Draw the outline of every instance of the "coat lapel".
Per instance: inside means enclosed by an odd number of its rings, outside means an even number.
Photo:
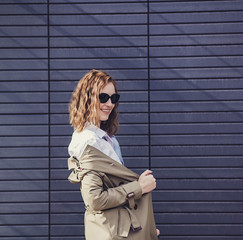
[[[68,160],[68,166],[69,170],[73,170],[71,174],[70,174],[68,178],[70,182],[75,183],[81,182],[83,178],[83,177],[87,172],[92,171],[103,172],[101,173],[112,175],[121,179],[123,179],[129,181],[133,181],[138,180],[139,176],[138,174],[130,170],[105,154],[99,150],[92,146],[88,145],[87,145],[80,159],[79,160],[71,156]]]
[[[131,181],[137,180],[140,176],[123,165],[119,163],[102,152],[94,147],[89,145],[87,145],[79,161],[80,163],[81,168],[88,170],[100,171],[106,174],[117,176],[117,177]]]

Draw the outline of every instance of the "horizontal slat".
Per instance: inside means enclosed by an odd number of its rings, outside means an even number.
[[[3,214],[27,214],[32,213],[30,214],[37,213],[48,213],[48,203],[4,203],[0,204],[0,213]]]
[[[28,136],[43,135],[47,136],[48,134],[48,127],[47,125],[41,126],[31,126],[25,125],[27,126],[0,126],[0,136]]]
[[[54,37],[56,38],[52,37],[50,39],[50,43],[51,47],[62,47],[74,47],[76,48],[81,46],[90,47],[137,47],[142,47],[147,45],[147,37],[143,36],[139,37],[127,37],[125,36],[121,38],[120,36],[118,37],[103,37],[103,36],[98,38],[96,37]]]
[[[171,169],[169,168],[165,169],[167,168],[160,169],[162,168],[155,168],[157,169],[153,169],[153,173],[156,178],[165,179],[215,179],[219,178],[228,179],[233,179],[242,178],[243,170],[242,168],[190,168],[175,168]]]
[[[243,79],[239,78],[240,79],[232,79],[228,78],[230,79],[188,79],[182,80],[184,79],[178,80],[152,80],[150,83],[151,90],[185,90],[196,89],[194,90],[203,89],[238,89],[243,88]]]
[[[41,14],[39,15],[46,14],[47,14],[47,5],[45,4],[31,5],[33,4],[24,5],[24,4],[22,5],[1,5],[0,11],[0,15],[8,13],[6,14],[11,15],[22,15],[22,14],[26,15]]]
[[[211,123],[215,122],[219,123],[236,122],[242,122],[243,112],[232,112],[228,111],[230,112],[211,112],[191,113],[175,113],[177,114],[169,113],[155,113],[150,115],[152,120],[150,121],[153,123],[185,123],[187,122],[198,123],[202,122],[207,123]],[[229,109],[225,108],[225,111]],[[192,111],[191,109],[188,111]]]
[[[33,71],[1,71],[0,77],[0,81],[10,81],[8,82],[15,81],[30,81],[28,80],[35,81],[47,81],[48,77],[48,72],[47,70],[39,71],[35,71],[31,70]]]
[[[188,236],[179,236],[181,237],[175,236],[167,236],[165,237],[169,240],[196,240],[194,239],[199,240],[241,240],[242,238],[242,236],[224,236],[220,235],[216,236],[215,235],[211,236],[198,236],[192,235],[194,236],[190,236],[186,235]]]
[[[230,67],[226,68],[188,68],[182,69],[178,68],[170,69],[151,69],[151,78],[154,79],[166,79],[170,78],[175,79],[179,79],[194,78],[192,79],[199,78],[231,78],[242,77],[243,72],[243,68],[239,67]]]
[[[0,180],[47,180],[48,178],[48,170],[39,170],[35,169],[29,170],[23,170],[19,169],[21,170],[0,170],[1,174],[0,176]]]
[[[29,82],[0,82],[0,92],[35,92],[48,91],[48,83],[46,82],[38,82],[32,81],[31,83]],[[1,93],[1,97],[2,95],[4,93]]]
[[[42,93],[1,93],[0,96],[0,102],[3,103],[27,103],[34,103],[47,102],[48,100],[48,93],[44,93],[46,92]]]
[[[243,232],[242,224],[234,225],[229,224],[225,225],[209,225],[211,224],[200,225],[192,224],[187,226],[178,224],[176,225],[171,225],[167,224],[169,225],[163,225],[163,229],[164,231],[163,233],[166,237],[167,235],[174,236],[182,235],[191,236],[200,235],[204,236],[215,235],[221,235],[225,236],[236,235],[240,235],[242,238]]]
[[[48,34],[47,29],[48,31],[47,26],[37,26],[39,27],[33,26],[24,27],[20,26],[15,27],[9,26],[1,26],[1,30],[0,35],[2,37],[8,37],[12,36],[25,37],[36,36],[41,37],[46,36],[46,38]],[[1,40],[2,42],[2,39]]]
[[[107,24],[105,25],[114,24],[146,24],[147,22],[147,14],[131,14],[127,13],[129,14],[125,14],[109,15],[110,14],[100,15],[50,15],[50,23],[52,26],[55,25],[71,25],[74,23],[80,23],[74,25],[81,25],[82,23],[85,25],[100,25]],[[240,16],[237,17],[240,18]]]
[[[241,1],[238,0],[234,1],[234,4],[232,4],[232,1],[206,1],[206,5],[205,2],[195,1],[191,2],[193,1],[187,2],[188,1],[174,2],[175,1],[170,2],[158,0],[154,0],[159,2],[160,3],[152,2],[150,4],[150,11],[153,12],[166,12],[164,13],[173,12],[187,12],[191,11],[194,12],[196,8],[197,12],[204,11],[224,11],[229,10],[227,11],[238,10],[243,9],[243,5]]]
[[[12,158],[5,157],[7,158],[1,159],[0,164],[0,168],[3,169],[39,169],[48,168],[48,159],[46,158],[32,158],[28,159],[22,158]]]
[[[51,183],[51,190],[54,191],[64,191],[62,190],[71,191],[69,190],[76,191],[80,191],[80,185],[78,184],[73,184],[68,181],[67,180],[67,179],[62,180],[58,179],[60,180],[52,180]]]
[[[30,214],[26,215],[24,214],[6,215],[1,214],[0,224],[8,225],[19,224],[24,224],[28,225],[28,224],[32,225],[33,224],[37,224],[41,225],[48,224],[48,215],[46,214]]]
[[[153,207],[154,205],[154,211],[156,212],[169,213],[239,213],[239,209],[242,209],[242,203],[240,202],[173,202],[164,202],[162,203],[158,202],[154,202]]]
[[[153,91],[151,94],[151,101],[188,101],[188,100],[192,101],[197,100],[195,101],[201,100],[199,101],[209,100],[213,101],[222,100],[242,100],[243,98],[243,90],[194,90],[188,91],[184,90],[186,91]]]
[[[216,214],[210,213],[211,214],[205,213],[176,213],[161,213],[155,215],[156,222],[158,222],[164,224],[192,224],[221,224],[219,223],[226,224],[233,224],[242,223],[243,217],[242,213],[237,214],[237,213],[231,214],[233,213],[214,213]]]
[[[53,236],[51,238],[51,240],[85,240],[85,236],[83,235],[78,235],[76,236],[69,236],[71,237],[67,236],[64,237],[60,236],[57,237]]]
[[[47,114],[39,115],[34,115],[30,114],[24,115],[16,114],[12,114],[10,115],[1,115],[0,122],[1,125],[11,125],[28,124],[32,125],[41,124],[47,124],[48,122],[48,116]]]
[[[21,3],[26,4],[31,3],[29,4],[38,3],[46,3],[46,0],[24,0],[22,1],[21,2]],[[8,4],[16,4],[16,0],[2,0],[1,3]],[[17,4],[19,4],[18,1]]]
[[[9,37],[7,38],[1,38],[0,44],[0,48],[27,48],[25,47],[31,48],[35,47],[39,48],[42,47],[46,47],[48,46],[48,42],[46,37],[30,38],[32,37],[18,37],[12,38],[14,37]],[[0,20],[1,22],[1,18]]]
[[[29,58],[33,59],[38,58],[47,58],[47,49],[0,49],[0,58],[7,59],[12,58],[16,59],[17,58]],[[11,61],[10,63],[12,63]]]
[[[150,60],[150,64],[151,68],[173,68],[173,67],[177,68],[182,68],[187,67],[191,68],[196,67],[227,67],[231,66],[234,67],[238,67],[242,66],[242,58],[241,56],[219,57],[209,56],[211,57],[187,57],[167,58],[153,58]]]
[[[156,201],[201,201],[242,201],[243,195],[243,191],[237,190],[227,190],[229,191],[223,190],[225,191],[219,190],[183,190],[185,191],[178,190],[174,190],[168,191],[170,190],[165,190],[161,191],[157,190],[158,191],[153,192],[153,200]],[[62,193],[65,194],[65,192]]]
[[[20,25],[32,26],[35,25],[46,25],[47,23],[47,16],[43,14],[44,15],[36,15],[27,16],[29,15],[19,16],[15,15],[9,16],[0,16],[0,26]]]
[[[105,72],[109,73],[114,79],[118,80],[125,79],[125,80],[129,79],[138,80],[143,80],[143,79],[147,80],[148,78],[148,70],[146,69],[121,70],[123,69],[119,70],[110,70]],[[78,80],[86,74],[88,70],[73,70],[65,71],[57,70],[55,71],[50,71],[50,77],[54,82],[57,80],[65,80],[70,79],[68,80],[73,80],[77,81]]]
[[[29,192],[20,191],[22,192],[1,192],[1,195],[0,202],[9,202],[7,203],[14,202],[19,202],[17,203],[26,202],[47,202],[48,200],[48,195],[49,195],[48,191],[42,192],[33,192],[27,191]]]
[[[242,129],[243,125],[242,123],[214,123],[210,124],[210,123],[195,124],[189,123],[191,124],[152,124],[151,127],[151,134],[223,134],[232,133],[230,134],[236,133],[238,134],[243,133]]]
[[[243,146],[241,145],[225,145],[223,146],[152,146],[151,149],[151,155],[154,156],[242,156],[243,154]]]
[[[1,191],[38,191],[48,191],[49,184],[48,181],[36,181],[30,180],[32,181],[0,181],[0,187]]]
[[[189,23],[191,24],[185,23],[174,23],[173,26],[169,23],[161,25],[150,25],[151,36],[152,35],[164,35],[162,36],[171,35],[179,35],[184,36],[188,34],[225,34],[229,33],[234,34],[243,32],[243,28],[241,22],[223,22],[221,23]]]
[[[0,157],[0,158],[13,157],[13,158],[20,157],[48,157],[48,147],[28,147],[22,148],[24,147],[16,147],[14,148],[6,147],[2,149],[1,148]]]
[[[67,229],[62,226],[54,225],[51,227],[52,236],[60,236],[60,237],[64,235],[67,236],[77,236],[84,235],[84,227],[79,225],[81,224],[79,223],[75,225],[71,225],[67,227],[69,228]]]
[[[52,224],[75,224],[80,223],[78,224],[83,224],[84,220],[83,222],[83,216],[82,216],[79,214],[51,214],[51,220]]]
[[[243,53],[243,46],[239,45],[240,46],[234,45],[223,45],[221,46],[199,46],[169,47],[150,47],[150,56],[153,57],[175,57],[180,56],[178,57],[191,56],[225,56],[242,55]],[[219,57],[218,57],[219,60],[223,58]]]
[[[211,145],[216,144],[216,145],[225,144],[242,144],[243,142],[243,135],[232,134],[231,136],[230,134],[224,135],[223,134],[217,135],[212,135],[208,134],[210,135],[182,135],[184,136],[172,135],[167,136],[165,135],[161,135],[151,136],[151,144],[154,145],[161,145],[159,146],[166,145],[203,145],[203,144],[207,145]]]
[[[146,26],[140,25],[123,25],[119,26],[115,25],[110,25],[108,28],[106,25],[102,26],[72,26],[65,26],[59,25],[61,26],[50,26],[50,36],[102,36],[111,36],[130,35],[134,36],[139,35],[145,35],[147,34],[147,30]],[[120,57],[123,55],[119,55]]]
[[[51,192],[51,199],[52,203],[57,202],[71,202],[69,201],[80,199],[81,201],[80,191],[62,191],[58,192],[54,191],[56,192]]]
[[[158,25],[151,33],[150,42],[150,46],[188,46],[207,45],[211,44],[218,45],[231,44],[229,45],[238,44],[242,44],[241,37],[242,39],[242,34],[225,34],[205,35],[190,35],[170,36],[152,36],[154,35],[158,35],[159,33],[160,26]]]
[[[51,59],[52,58],[85,58],[87,61],[87,58],[96,58],[94,59],[101,58],[113,58],[134,57],[147,57],[147,48],[142,47],[128,48],[120,47],[122,48],[69,48],[55,48],[50,50]]]
[[[35,60],[31,59],[33,60],[0,60],[0,70],[12,70],[27,69],[31,70],[33,69],[40,70],[44,69],[43,70],[48,68],[48,61],[43,59],[41,60]]]
[[[35,113],[40,114],[48,113],[48,107],[47,103],[37,103],[33,104],[25,103],[20,104],[16,103],[11,103],[13,104],[8,104],[0,105],[0,113],[7,114],[24,114],[26,113],[37,114]]]
[[[28,225],[30,226],[0,226],[0,232],[1,232],[0,236],[20,237],[23,236],[42,236],[46,235],[47,238],[48,234],[48,225],[42,225],[37,226],[33,225]]]
[[[102,0],[90,0],[86,1],[76,0],[69,0],[69,3],[87,3],[85,4],[90,3],[104,3],[104,1]],[[50,0],[50,3],[66,3],[66,0]],[[143,0],[135,0],[137,1],[131,0],[124,0],[121,2],[128,2],[128,3],[132,2],[136,2],[145,1]],[[115,3],[118,1],[116,0],[109,0],[109,3]]]
[[[174,179],[164,180],[160,180],[160,179],[156,181],[157,185],[155,191],[160,190],[170,190],[168,191],[177,190],[206,190],[204,191],[211,190],[216,190],[214,191],[221,190],[232,190],[230,191],[239,190],[243,190],[243,179],[199,179],[201,180],[193,179],[180,179],[180,181]]]
[[[136,58],[128,59],[130,58],[127,58],[123,59],[91,59],[75,60],[77,59],[71,60],[51,60],[50,63],[50,68],[53,69],[75,69],[82,68],[86,69],[88,68],[93,69],[91,68],[101,69],[105,69],[109,68],[110,69],[115,68],[113,69],[122,68],[138,68],[136,69],[142,68],[146,68],[147,64],[147,59],[145,58]]]
[[[52,214],[55,213],[69,213],[67,214],[74,213],[80,213],[80,214],[84,212],[85,210],[84,204],[83,201],[79,201],[81,200],[81,195],[78,202],[74,201],[73,203],[73,201],[69,203],[67,202],[60,203],[54,202],[56,203],[51,203]]]
[[[199,13],[201,12],[185,13],[164,13],[162,14],[158,13],[154,13],[150,14],[150,22],[151,24],[158,23],[171,23],[169,24],[178,23],[203,23],[224,22],[229,22],[242,21],[243,19],[242,13],[237,11],[235,12],[231,11],[233,12],[224,12],[223,14],[220,12],[207,12]]]
[[[162,167],[160,166],[167,167],[206,167],[210,168],[219,167],[238,167],[242,168],[243,166],[242,157],[240,156],[218,156],[220,157],[214,156],[190,157],[189,156],[183,157],[173,156],[169,156],[171,157],[152,157],[151,160],[151,166],[156,168],[157,167]]]
[[[48,146],[48,137],[43,137],[37,136],[39,137],[28,136],[24,136],[26,137],[1,137],[0,140],[0,147],[26,147],[24,146],[29,147],[35,146],[33,147],[44,146]]]
[[[209,112],[228,112],[234,115],[240,116],[242,114],[239,112],[235,112],[237,111],[241,111],[243,110],[243,106],[242,101],[200,101],[198,102],[152,102],[150,105],[150,110],[152,113],[155,112],[160,112],[161,114],[166,113],[163,120],[162,118],[160,122],[168,121],[165,119],[170,119],[174,116],[184,116],[183,112],[187,112],[189,117],[190,115],[188,114],[194,114],[194,112],[201,112],[203,116],[203,113],[205,110],[205,114],[210,114],[208,115],[214,114]],[[178,119],[174,118],[175,122],[179,120],[179,117]],[[171,113],[170,115],[170,112],[181,112],[179,113]],[[222,114],[220,113],[214,113],[217,114]],[[154,120],[153,117],[152,120]]]
[[[131,3],[127,4],[123,3],[114,3],[116,4],[108,3],[104,3],[102,4],[64,4],[57,4],[59,5],[54,4],[50,4],[50,14],[90,14],[88,15],[95,14],[102,14],[105,12],[106,14],[117,13],[121,14],[124,13],[145,13],[147,12],[147,8],[146,4],[142,3]]]

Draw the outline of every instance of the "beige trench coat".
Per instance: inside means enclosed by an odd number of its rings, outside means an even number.
[[[69,170],[73,170],[69,177],[69,181],[73,183],[81,182],[81,192],[86,207],[85,218],[85,234],[86,240],[118,240],[122,239],[135,240],[157,240],[156,229],[153,212],[151,193],[142,195],[140,186],[138,182],[139,175],[120,164],[89,144],[85,149],[84,152],[79,160],[72,157],[68,159],[68,164]]]

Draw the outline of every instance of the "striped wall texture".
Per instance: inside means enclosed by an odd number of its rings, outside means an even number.
[[[0,0],[0,191],[0,240],[69,240],[84,239],[83,213],[84,209],[79,190],[79,185],[73,185],[66,180],[69,174],[67,167],[67,147],[71,138],[72,130],[68,122],[68,104],[72,91],[83,74],[93,68],[105,70],[117,80],[121,95],[120,112],[121,127],[118,135],[126,165],[138,173],[148,168],[152,169],[157,179],[157,188],[153,194],[153,202],[157,226],[161,232],[161,239],[170,240],[243,240],[243,60],[243,1],[238,0],[195,1],[151,0],[106,0]]]

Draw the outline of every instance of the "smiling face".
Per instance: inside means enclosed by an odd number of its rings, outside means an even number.
[[[112,104],[110,97],[106,103],[101,103],[100,101],[99,110],[99,120],[102,121],[107,121],[109,117],[109,116],[113,109],[115,105],[116,104]],[[113,84],[114,83],[109,82],[102,90],[100,93],[105,93],[111,96],[116,93],[115,88]]]

